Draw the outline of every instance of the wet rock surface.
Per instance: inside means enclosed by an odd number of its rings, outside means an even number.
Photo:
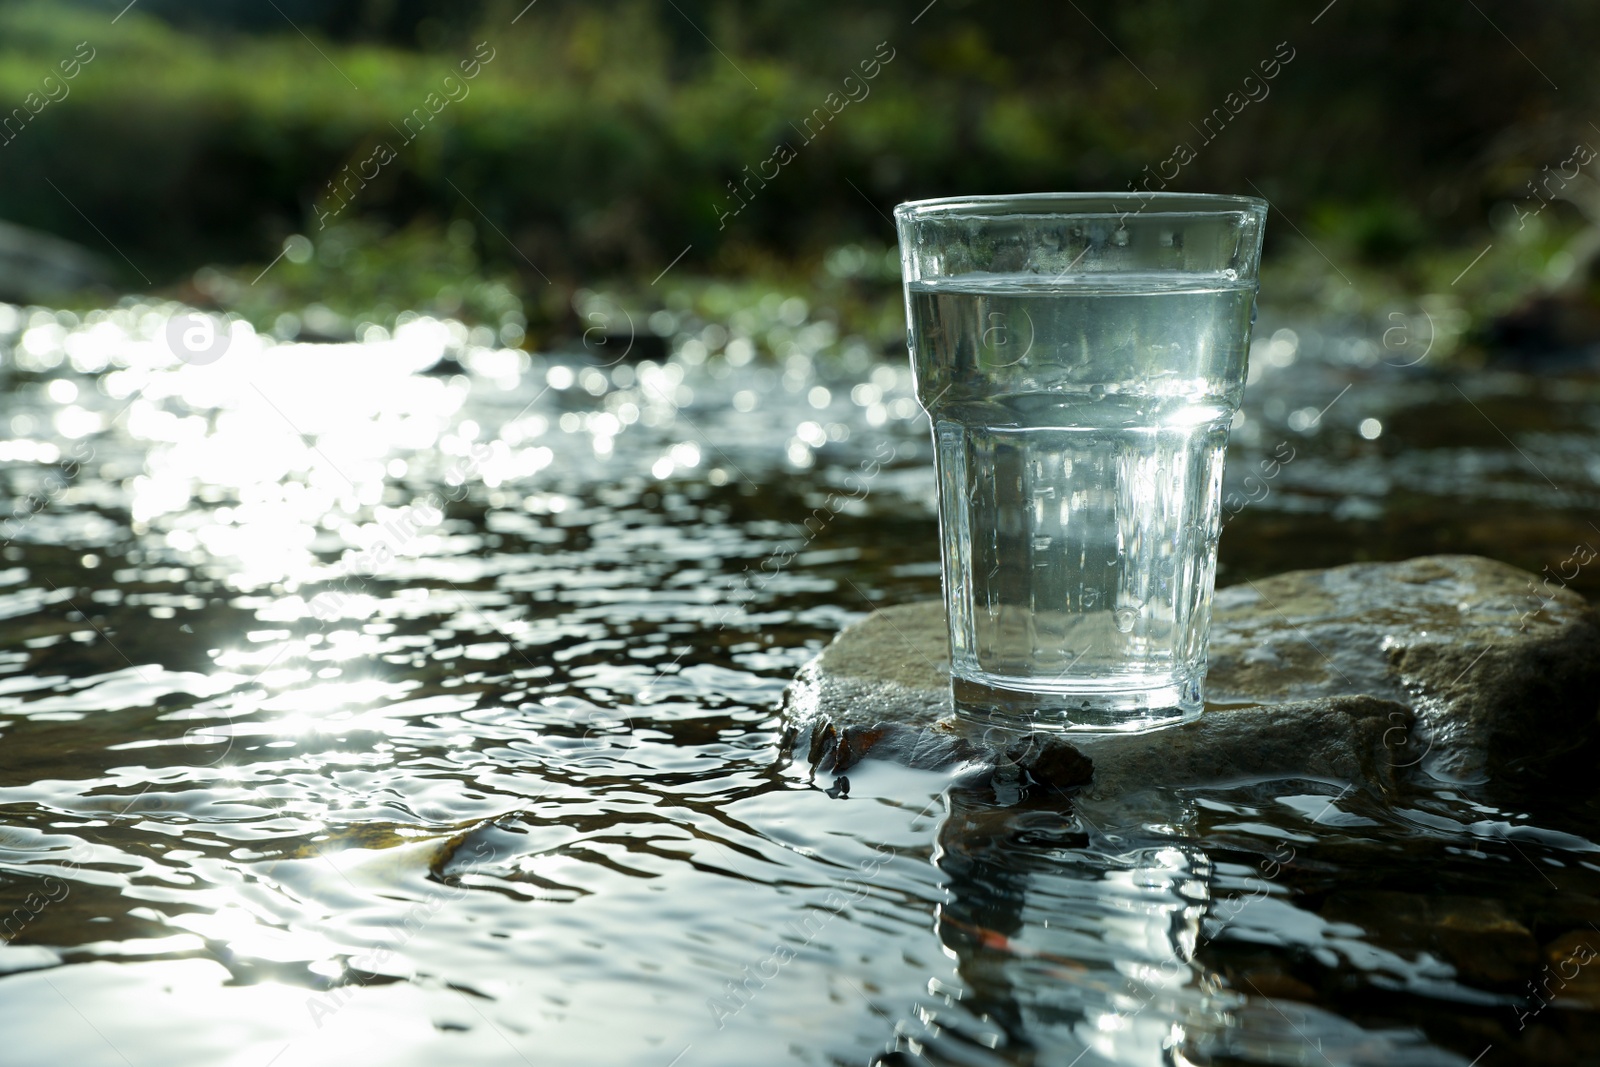
[[[947,684],[948,657],[943,604],[928,601],[882,609],[845,631],[797,676],[784,697],[793,751],[821,773],[840,775],[867,755],[922,767],[1015,768],[1023,782],[1095,796],[1259,778],[1301,777],[1340,780],[1389,794],[1407,774],[1424,773],[1447,780],[1480,781],[1570,757],[1592,736],[1600,703],[1600,619],[1582,596],[1516,568],[1479,556],[1438,556],[1286,573],[1218,591],[1214,608],[1205,714],[1193,722],[1145,734],[1060,736],[985,730],[955,718]]]

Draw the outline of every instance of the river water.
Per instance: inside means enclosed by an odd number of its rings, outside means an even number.
[[[457,325],[419,318],[345,345],[280,344],[237,326],[221,357],[201,365],[174,358],[166,308],[131,303],[88,316],[0,306],[0,481],[13,506],[0,534],[0,1064],[519,1064],[1435,1064],[1581,1062],[1600,1054],[1600,969],[1573,963],[1579,944],[1600,956],[1600,813],[1580,782],[1548,782],[1519,801],[1441,786],[1391,804],[1330,782],[1279,782],[1184,792],[1155,813],[1092,826],[1061,806],[1004,806],[955,790],[940,775],[866,763],[834,797],[780,752],[779,696],[796,668],[871,606],[938,595],[929,443],[905,367],[797,326],[774,361],[719,324],[666,323],[674,356],[655,363],[498,350]],[[1482,551],[1597,592],[1596,567],[1572,564],[1575,545],[1600,541],[1600,385],[1592,376],[1443,371],[1354,336],[1263,327],[1229,457],[1220,584],[1297,567],[1443,551]]]

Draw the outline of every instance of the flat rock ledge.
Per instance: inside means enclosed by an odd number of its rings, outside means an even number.
[[[1595,734],[1600,705],[1600,617],[1582,596],[1509,565],[1480,557],[1445,555],[1286,573],[1217,591],[1210,642],[1206,713],[1190,723],[1137,735],[1065,735],[986,728],[955,718],[948,685],[948,647],[942,603],[924,602],[885,608],[848,628],[798,674],[783,699],[789,749],[817,772],[839,775],[868,755],[923,768],[1013,769],[1023,782],[1093,797],[1253,779],[1310,778],[1349,782],[1391,795],[1410,774],[1468,783],[1509,776],[1572,755]]]

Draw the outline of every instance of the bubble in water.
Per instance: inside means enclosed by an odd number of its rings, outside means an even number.
[[[1125,606],[1115,610],[1113,614],[1116,629],[1124,634],[1132,631],[1139,614],[1139,608]]]

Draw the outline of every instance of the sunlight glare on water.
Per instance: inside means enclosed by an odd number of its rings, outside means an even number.
[[[131,303],[89,315],[0,307],[0,371],[11,403],[0,431],[0,475],[12,512],[0,525],[0,1024],[14,1062],[212,1064],[803,1064],[1293,1062],[1459,1064],[1462,1013],[1510,1012],[1515,989],[1324,909],[1378,879],[1396,893],[1424,855],[1429,879],[1531,922],[1546,890],[1527,862],[1569,895],[1600,894],[1581,812],[1531,817],[1452,794],[1393,808],[1320,782],[1150,796],[1111,813],[1012,801],[942,775],[869,762],[851,770],[847,793],[782,758],[778,699],[796,669],[872,604],[934,597],[939,583],[927,430],[900,362],[851,366],[816,348],[766,360],[737,329],[678,335],[668,360],[611,365],[589,357],[476,347],[461,324],[416,317],[362,345],[284,344],[234,323],[223,356],[202,366],[176,359],[163,339],[175,307]],[[1284,441],[1298,450],[1223,539],[1223,565],[1283,568],[1338,551],[1390,492],[1470,492],[1461,507],[1534,497],[1512,451],[1449,439],[1387,459],[1373,450],[1415,430],[1403,411],[1439,402],[1420,377],[1366,381],[1310,432],[1290,430],[1290,416],[1325,406],[1350,368],[1304,342],[1291,370],[1258,372],[1236,431],[1225,494]],[[1580,508],[1593,489],[1561,440],[1525,440]],[[1322,539],[1272,538],[1252,531],[1310,514]],[[1358,1007],[1397,988],[1409,998],[1386,1015]],[[1483,863],[1521,877],[1500,890],[1482,884]],[[1582,400],[1560,410],[1594,443]],[[1297,861],[1262,868],[1289,841]]]

